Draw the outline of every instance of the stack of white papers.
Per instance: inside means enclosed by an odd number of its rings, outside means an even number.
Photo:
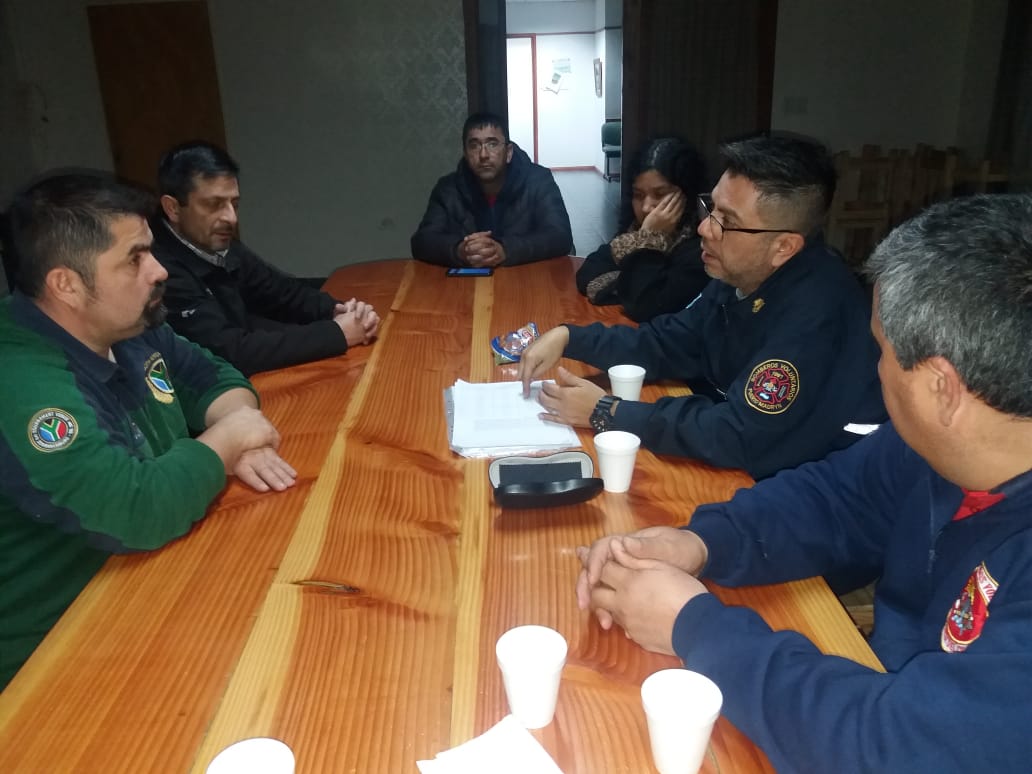
[[[459,746],[440,753],[433,760],[416,761],[421,774],[527,774],[562,774],[562,772],[538,741],[510,715],[483,734]]]
[[[499,382],[483,384],[472,384],[458,379],[454,386],[445,391],[449,415],[450,446],[455,452],[468,457],[491,457],[538,451],[551,451],[579,447],[579,440],[574,430],[568,426],[545,421],[538,416],[543,410],[537,398],[541,388],[541,382],[532,382],[531,397],[523,398],[521,382]]]

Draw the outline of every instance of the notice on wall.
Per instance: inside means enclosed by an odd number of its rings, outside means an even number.
[[[549,91],[556,94],[565,89],[563,82],[564,76],[572,72],[571,64],[569,57],[552,59],[552,75],[549,81],[543,88],[544,91]]]

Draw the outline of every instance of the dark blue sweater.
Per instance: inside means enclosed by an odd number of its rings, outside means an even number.
[[[999,487],[1005,499],[962,520],[952,521],[964,492],[938,475],[887,425],[864,441],[821,462],[790,471],[737,494],[729,503],[703,506],[694,513],[690,527],[706,541],[711,557],[703,576],[728,586],[773,583],[850,569],[879,572],[871,646],[889,673],[881,674],[845,659],[823,655],[798,632],[774,632],[750,609],[724,606],[710,593],[695,598],[681,610],[673,631],[674,648],[687,667],[710,676],[724,692],[724,714],[766,752],[781,774],[824,772],[1026,772],[1032,765],[1032,689],[1032,471]]]
[[[615,428],[632,432],[653,452],[697,458],[720,467],[742,468],[758,479],[821,457],[855,442],[860,436],[842,430],[848,422],[878,424],[886,419],[877,373],[878,349],[869,329],[869,308],[858,282],[835,254],[819,243],[811,244],[768,278],[753,294],[739,300],[733,287],[717,280],[709,283],[695,302],[683,311],[657,317],[640,327],[569,326],[570,340],[564,355],[603,369],[622,362],[645,366],[648,379],[675,379],[687,382],[695,394],[685,397],[667,397],[653,403],[620,401],[615,414]],[[762,394],[763,373],[777,374],[763,366],[777,362],[794,371],[794,399]],[[782,379],[782,386],[791,388],[790,379]]]

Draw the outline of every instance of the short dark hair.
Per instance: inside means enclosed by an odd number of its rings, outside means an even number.
[[[173,196],[179,203],[185,205],[189,194],[194,190],[197,177],[207,180],[215,177],[230,176],[235,178],[239,176],[239,166],[226,150],[214,144],[203,141],[191,141],[176,146],[165,153],[160,160],[158,168],[158,194]]]
[[[16,256],[18,289],[36,299],[42,294],[48,272],[60,266],[75,271],[89,288],[93,289],[97,256],[115,243],[110,225],[117,217],[128,216],[150,217],[156,207],[153,195],[140,187],[120,181],[104,173],[50,173],[15,196],[9,212],[9,227]]]
[[[482,111],[471,114],[466,120],[463,126],[462,139],[463,147],[472,130],[487,127],[497,128],[501,131],[506,143],[510,142],[507,126],[503,118],[497,114],[490,112]]]
[[[655,170],[684,193],[688,199],[679,227],[696,218],[695,196],[704,190],[707,180],[704,160],[695,147],[679,137],[662,137],[647,141],[629,160],[630,182],[634,182],[639,175],[650,170]],[[628,190],[621,203],[619,234],[627,231],[634,222],[634,216],[630,191]]]
[[[764,134],[722,144],[719,149],[726,171],[733,175],[747,177],[760,191],[760,207],[769,206],[774,211],[771,215],[788,221],[771,225],[788,227],[806,236],[812,234],[822,227],[834,195],[837,176],[832,156],[823,144],[811,138],[792,135],[772,135]]]
[[[936,355],[950,362],[971,392],[995,410],[1018,417],[1032,417],[1032,392],[1029,388],[1032,360],[1032,194],[974,195],[937,204],[893,230],[876,248],[864,267],[867,275],[877,283],[877,310],[885,338],[891,343],[901,367],[908,370]]]

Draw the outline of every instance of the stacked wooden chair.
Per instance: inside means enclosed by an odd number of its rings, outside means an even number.
[[[893,217],[893,197],[897,180],[896,176],[899,159],[881,154],[877,146],[865,146],[859,157],[852,156],[847,152],[836,154],[835,161],[838,177],[838,185],[829,216],[827,236],[828,242],[840,250],[850,265],[859,266],[878,242],[888,233]]]
[[[1008,174],[1005,164],[986,160],[967,162],[956,148],[941,149],[919,143],[913,151],[894,149],[884,153],[877,145],[865,145],[858,156],[843,151],[834,157],[839,178],[837,191],[829,216],[826,235],[828,243],[840,250],[850,265],[858,268],[890,229],[936,202],[962,194],[1007,190]]]

